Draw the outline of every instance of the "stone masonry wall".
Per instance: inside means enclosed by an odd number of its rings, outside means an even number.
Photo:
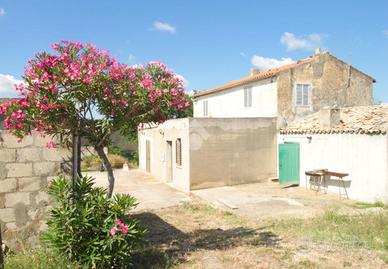
[[[373,102],[373,80],[370,76],[366,75],[344,62],[329,54],[323,52],[314,56],[314,60],[306,64],[281,72],[277,78],[278,88],[278,109],[280,124],[281,127],[286,125],[297,117],[318,111],[325,107],[337,107],[358,106],[371,105]],[[310,101],[310,105],[305,107],[297,107],[295,104],[295,88],[297,83],[312,85]]]
[[[0,223],[4,240],[6,244],[12,248],[17,248],[23,245],[32,245],[36,244],[40,233],[46,229],[46,218],[50,202],[46,191],[48,182],[57,176],[61,170],[61,164],[71,156],[69,151],[62,149],[50,149],[46,148],[46,142],[50,140],[47,138],[43,139],[37,134],[24,138],[21,142],[17,142],[17,138],[0,129]]]

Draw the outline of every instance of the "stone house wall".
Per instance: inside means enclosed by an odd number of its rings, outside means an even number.
[[[42,138],[36,133],[31,136],[26,137],[19,143],[16,138],[0,128],[0,223],[4,241],[8,246],[16,248],[20,247],[25,244],[29,245],[33,245],[37,242],[39,234],[46,229],[46,218],[50,202],[46,191],[48,182],[57,176],[61,170],[61,163],[70,159],[70,152],[63,149],[47,149],[46,144],[50,139],[46,138]]]
[[[314,60],[308,63],[280,72],[277,79],[278,89],[278,114],[281,127],[286,125],[297,117],[318,111],[325,107],[340,107],[355,106],[372,105],[373,101],[373,78],[363,73],[346,63],[333,56],[327,52],[322,52],[314,56]],[[312,85],[311,105],[306,107],[297,107],[295,104],[295,89],[297,83],[308,84]]]

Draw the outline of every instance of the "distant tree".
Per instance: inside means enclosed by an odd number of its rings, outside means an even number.
[[[0,113],[5,115],[4,125],[11,133],[20,138],[30,134],[34,130],[45,135],[61,138],[63,143],[68,146],[73,146],[73,154],[76,159],[74,163],[79,163],[80,156],[74,148],[79,146],[80,137],[87,140],[95,149],[107,168],[109,185],[108,196],[112,196],[114,185],[114,176],[112,167],[103,149],[110,144],[110,137],[113,132],[118,131],[123,135],[136,131],[139,124],[147,122],[161,123],[170,117],[178,116],[190,106],[190,102],[185,94],[182,81],[171,71],[165,65],[158,62],[150,62],[144,67],[140,65],[134,66],[127,66],[110,57],[108,52],[98,49],[94,45],[75,42],[64,41],[52,45],[55,54],[46,52],[38,53],[29,61],[24,73],[24,84],[17,85],[16,89],[21,99],[8,101],[0,106]],[[47,147],[56,147],[55,141],[49,141]],[[79,167],[73,167],[80,176]]]

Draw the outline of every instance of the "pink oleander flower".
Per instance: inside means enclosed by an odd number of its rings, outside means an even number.
[[[124,225],[126,224],[122,224],[120,225],[122,234],[124,234],[124,235],[128,233],[128,226]]]
[[[143,87],[147,88],[151,88],[153,84],[152,80],[150,78],[146,78],[141,82],[143,83],[141,83]]]
[[[50,141],[46,143],[46,147],[50,149],[52,148],[56,148],[56,143],[54,141]]]
[[[171,88],[171,93],[173,96],[177,96],[179,91],[177,90],[179,89],[174,89],[176,88],[172,89]]]
[[[119,219],[117,219],[115,223],[117,224],[115,225],[121,225],[124,223]]]
[[[116,234],[118,230],[116,226],[114,227],[110,230],[110,233],[112,236]]]

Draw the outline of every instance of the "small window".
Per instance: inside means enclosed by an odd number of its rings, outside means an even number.
[[[204,100],[206,101],[203,101],[203,116],[206,117],[208,116],[208,100]]]
[[[252,107],[252,87],[246,87],[248,88],[244,88],[244,107]]]
[[[310,101],[311,85],[307,84],[297,84],[296,87],[296,105],[299,106],[309,106],[310,104],[309,99]]]
[[[181,140],[179,137],[176,141],[176,163],[178,166],[182,166],[182,147]]]

